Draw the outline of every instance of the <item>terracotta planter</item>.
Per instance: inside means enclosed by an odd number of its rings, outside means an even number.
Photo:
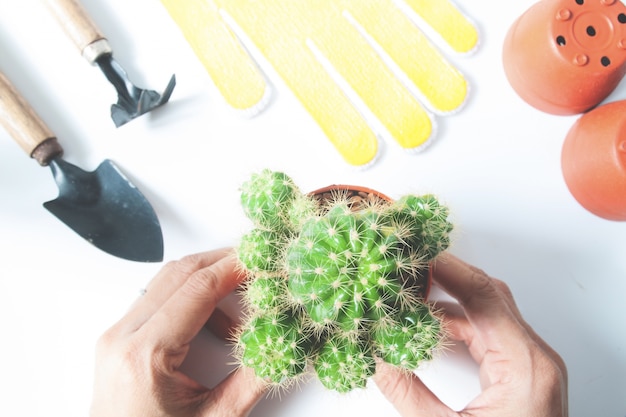
[[[564,142],[562,152],[562,169],[565,181],[571,193],[580,204],[591,212],[603,218],[611,220],[626,221],[626,101],[619,101],[601,106],[581,116],[570,130]]]
[[[620,0],[541,0],[516,20],[507,33],[503,47],[503,62],[506,75],[511,85],[520,97],[534,107],[548,113],[564,115],[582,113],[596,106],[614,90],[626,73],[626,7]]]
[[[375,199],[379,199],[388,202],[392,202],[393,199],[378,191],[362,186],[339,184],[334,184],[310,192],[309,194],[315,196],[322,202],[337,193],[348,193],[348,195],[354,203],[353,208],[357,211],[360,204],[364,201]],[[422,291],[420,295],[424,300],[427,300],[432,286],[432,267],[429,268],[421,286]]]

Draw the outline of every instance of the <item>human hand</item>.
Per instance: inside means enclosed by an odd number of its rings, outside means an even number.
[[[407,0],[403,11],[395,0],[302,0],[297,2],[280,0],[253,1],[246,0],[161,0],[227,102],[235,108],[255,113],[267,102],[268,90],[263,76],[239,40],[244,37],[250,40],[298,98],[346,161],[353,165],[364,165],[373,161],[378,154],[378,138],[385,130],[402,148],[415,150],[424,146],[432,136],[434,125],[430,112],[445,114],[456,110],[465,102],[468,87],[465,78],[443,55],[412,20],[426,22],[428,29],[455,53],[471,52],[477,46],[478,34],[471,22],[449,0]],[[376,133],[363,115],[369,113],[383,125]]]
[[[190,343],[212,316],[221,322],[223,328],[229,326],[229,318],[215,309],[218,302],[237,287],[243,278],[235,272],[235,259],[231,251],[224,249],[189,256],[177,261],[168,263],[148,285],[145,295],[139,298],[123,318],[101,336],[97,346],[95,378],[91,417],[103,417],[122,416],[133,417],[246,416],[265,392],[265,384],[246,368],[239,368],[212,389],[207,388],[182,373],[179,369],[188,352]]]
[[[567,383],[567,372],[565,364],[558,354],[540,338],[523,319],[506,284],[488,276],[482,271],[450,255],[446,255],[435,264],[434,279],[445,291],[458,300],[465,314],[444,311],[451,338],[465,343],[474,359],[480,366],[480,380],[483,392],[461,411],[455,412],[440,401],[420,380],[415,374],[402,373],[383,363],[379,364],[374,380],[381,391],[404,417],[443,416],[505,417],[509,416],[564,417],[568,416]]]

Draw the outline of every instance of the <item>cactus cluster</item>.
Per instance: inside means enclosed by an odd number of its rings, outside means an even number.
[[[408,195],[392,202],[371,195],[357,202],[349,193],[340,191],[325,199],[302,193],[290,177],[280,172],[265,170],[254,175],[240,187],[243,210],[254,226],[241,240],[237,250],[240,266],[248,276],[243,292],[249,313],[237,336],[237,352],[242,365],[253,368],[258,376],[280,386],[293,382],[311,367],[325,387],[342,393],[364,387],[375,371],[375,357],[412,372],[423,361],[431,359],[435,349],[441,345],[443,334],[441,321],[424,298],[428,283],[428,266],[437,255],[449,246],[452,226],[448,219],[448,210],[432,195]]]

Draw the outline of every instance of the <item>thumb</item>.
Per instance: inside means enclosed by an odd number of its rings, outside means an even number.
[[[390,401],[402,416],[407,417],[445,417],[458,415],[438,399],[422,381],[413,373],[395,367],[382,361],[378,361],[375,375],[373,377],[376,384],[385,397]]]
[[[247,416],[262,397],[267,392],[268,384],[262,379],[257,377],[252,369],[244,367],[240,367],[235,370],[225,379],[212,389],[210,398],[206,404],[205,413],[206,416],[218,416],[241,417]]]

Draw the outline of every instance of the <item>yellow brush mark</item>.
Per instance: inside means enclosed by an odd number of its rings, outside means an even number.
[[[180,29],[196,55],[206,69],[222,95],[233,108],[243,110],[250,110],[257,106],[262,100],[266,93],[266,84],[261,74],[236,37],[222,20],[215,2],[208,0],[161,0],[169,13]]]
[[[452,2],[444,0],[404,0],[415,12],[437,32],[441,35],[444,40],[457,52],[462,53],[468,53],[475,49],[478,43],[479,36],[475,27],[461,12]]]
[[[222,5],[226,11],[246,33],[253,34],[251,38],[261,53],[270,61],[286,83],[317,122],[330,140],[346,161],[353,165],[364,165],[372,161],[376,157],[378,150],[378,141],[372,130],[315,56],[306,43],[307,39],[318,37],[321,32],[329,30],[333,25],[329,18],[333,2],[328,0],[312,2],[270,0],[259,2],[244,0],[230,0]],[[283,35],[277,36],[276,27],[281,27]],[[307,13],[302,13],[304,3],[308,4]]]
[[[429,114],[385,62],[388,56],[414,85],[435,112],[444,113],[454,111],[464,102],[467,92],[467,81],[437,50],[427,38],[391,0],[297,0],[161,0],[165,5],[228,102],[237,108],[251,108],[262,99],[265,86],[262,77],[232,32],[222,19],[220,10],[230,16],[270,63],[306,108],[347,162],[353,165],[364,165],[373,161],[378,153],[378,141],[370,126],[337,81],[345,82],[403,148],[412,149],[424,145],[431,137],[433,129]],[[408,4],[456,47],[468,41],[467,30],[456,37],[453,29],[466,20],[457,9],[444,0],[415,1]],[[450,22],[445,21],[443,14],[450,14]],[[376,52],[384,50],[382,57]],[[377,44],[375,49],[369,42]]]
[[[315,45],[332,66],[350,86],[400,145],[405,148],[415,148],[421,146],[431,137],[432,129],[430,117],[417,100],[389,69],[355,27],[351,25],[341,11],[346,5],[342,0],[340,8],[330,16],[326,8],[328,28],[322,27],[312,38]],[[323,120],[324,115],[316,115],[317,120]]]
[[[355,19],[374,39],[415,85],[433,110],[439,113],[447,113],[455,110],[464,103],[467,93],[467,83],[463,75],[444,58],[421,31],[398,9],[394,5],[392,0],[382,0],[374,2],[360,2],[356,0],[345,1],[346,8]],[[437,0],[436,3],[446,3],[441,0]]]

